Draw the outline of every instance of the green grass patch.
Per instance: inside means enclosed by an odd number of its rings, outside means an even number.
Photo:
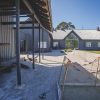
[[[72,52],[72,49],[64,49],[65,52]]]
[[[85,50],[88,52],[99,54],[100,54],[100,51],[96,51],[90,50]]]

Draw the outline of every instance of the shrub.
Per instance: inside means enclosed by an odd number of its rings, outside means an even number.
[[[67,49],[67,52],[72,52],[72,49]]]

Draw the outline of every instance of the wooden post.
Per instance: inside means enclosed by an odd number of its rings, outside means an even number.
[[[41,61],[41,56],[40,51],[41,53],[40,42],[40,23],[39,25],[39,64]]]
[[[17,70],[17,85],[20,86],[21,86],[21,74],[20,61],[20,29],[19,31],[20,27],[19,29],[20,25],[19,27],[20,18],[19,20],[20,10],[20,0],[16,0],[16,56]]]
[[[33,19],[32,30],[32,50],[33,62],[33,69],[35,69],[35,58],[34,54],[35,50],[34,45],[34,21]]]
[[[99,66],[99,60],[100,58],[98,56],[98,62],[96,74],[95,85],[96,87],[96,83],[98,79],[97,78]]]
[[[42,28],[42,59],[44,59],[44,30]]]

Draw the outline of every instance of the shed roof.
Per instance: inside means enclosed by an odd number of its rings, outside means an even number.
[[[53,39],[58,40],[63,40],[66,36],[67,38],[67,35],[74,31],[82,40],[100,40],[100,31],[94,30],[68,30],[64,31],[59,30],[55,31],[53,33]]]

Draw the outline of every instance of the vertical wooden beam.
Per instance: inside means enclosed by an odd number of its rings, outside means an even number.
[[[20,61],[20,31],[19,29],[20,25],[19,27],[20,23],[19,24],[20,20],[19,18],[20,12],[20,0],[16,0],[16,56],[17,70],[17,85],[20,86],[21,86],[21,74]]]
[[[38,42],[39,46],[39,64],[41,61],[41,55],[40,52],[41,54],[40,42],[40,30],[41,32],[40,27],[40,23],[39,25],[39,44]]]
[[[2,23],[3,19],[3,17],[4,16],[0,16],[1,17],[0,20],[1,23],[0,24],[0,39],[2,42],[3,34],[2,36],[3,32],[3,28],[1,24]],[[1,55],[0,62],[4,61],[3,60],[2,55],[2,48],[0,48],[0,57]],[[3,15],[3,13],[1,14]]]
[[[35,50],[34,45],[34,20],[33,18],[32,30],[32,50],[33,62],[33,69],[35,69],[35,59],[33,58],[35,58],[34,54]]]
[[[96,74],[95,79],[95,87],[98,79],[97,75],[98,77],[99,66],[100,68],[100,61],[99,63],[100,58],[98,56],[98,61],[97,59],[98,62]]]
[[[42,29],[42,59],[44,59],[44,29]]]

